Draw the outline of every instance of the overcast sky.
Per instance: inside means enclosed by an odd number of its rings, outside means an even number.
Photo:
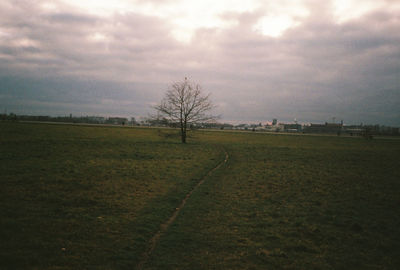
[[[346,124],[363,123],[400,126],[400,0],[283,0],[279,1],[245,0],[149,0],[51,0],[1,0],[0,5],[0,110],[20,114],[62,115],[145,116],[152,112],[151,106],[159,102],[169,85],[186,77],[202,85],[205,92],[210,92],[213,101],[218,106],[213,113],[222,115],[222,121],[251,122],[266,122],[276,118],[283,122],[307,122],[320,123],[343,120]]]

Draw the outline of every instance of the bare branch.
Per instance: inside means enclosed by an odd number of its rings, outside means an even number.
[[[186,142],[186,133],[187,125],[195,123],[204,122],[216,119],[217,117],[212,115],[206,114],[214,108],[214,106],[210,99],[210,94],[206,95],[202,94],[202,89],[200,85],[191,82],[186,79],[181,82],[174,82],[166,92],[164,97],[159,105],[154,106],[158,113],[167,119],[172,122],[179,123],[181,128],[182,142]]]

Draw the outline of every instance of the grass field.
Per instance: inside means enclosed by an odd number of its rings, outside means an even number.
[[[175,131],[151,129],[18,123],[1,122],[0,127],[0,158],[1,162],[0,201],[0,269],[133,269],[139,261],[150,239],[170,216],[185,196],[204,175],[224,159],[224,149],[229,155],[229,161],[213,173],[193,194],[160,241],[144,267],[146,269],[399,269],[400,262],[400,140],[348,138],[323,136],[272,135],[255,133],[196,131],[185,145],[179,143],[179,138],[164,135]]]

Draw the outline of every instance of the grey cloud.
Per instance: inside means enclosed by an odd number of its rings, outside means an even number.
[[[307,21],[301,26],[289,31],[280,39],[263,38],[250,35],[239,38],[240,32],[225,36],[224,45],[225,51],[221,54],[226,56],[224,66],[230,67],[229,71],[237,76],[228,76],[232,81],[237,80],[245,82],[242,86],[242,92],[236,91],[234,99],[242,100],[246,99],[259,101],[257,106],[262,109],[267,104],[269,99],[273,99],[276,104],[269,104],[270,108],[265,109],[265,115],[272,115],[277,111],[281,111],[281,116],[287,111],[299,114],[303,113],[307,108],[311,108],[315,117],[310,113],[308,119],[312,121],[320,120],[327,120],[331,117],[339,114],[351,121],[358,121],[363,115],[357,108],[362,108],[366,118],[370,117],[370,112],[375,111],[374,118],[370,120],[379,122],[379,118],[384,119],[393,124],[398,124],[399,109],[392,105],[399,102],[399,96],[381,95],[375,94],[380,91],[398,91],[399,87],[398,79],[399,75],[399,41],[398,34],[394,29],[398,28],[397,20],[393,19],[382,22],[376,14],[372,14],[362,19],[339,25],[328,20],[324,21],[319,18]],[[398,16],[390,13],[385,16]],[[355,118],[353,111],[358,111]],[[325,119],[321,119],[321,115],[325,115]],[[286,94],[277,94],[282,92]]]
[[[252,31],[252,25],[264,14],[265,9],[252,12],[221,14],[223,18],[237,21],[238,25],[224,30],[210,28],[197,29],[190,45],[181,44],[170,35],[171,26],[160,18],[133,13],[119,14],[104,18],[83,14],[67,7],[59,14],[38,12],[37,7],[26,1],[27,6],[17,5],[6,6],[0,17],[0,30],[6,30],[10,35],[0,37],[0,73],[1,95],[10,97],[2,105],[22,103],[32,100],[30,108],[44,106],[51,112],[55,110],[49,103],[60,104],[65,102],[64,111],[72,104],[74,109],[100,111],[102,107],[111,112],[111,104],[120,104],[119,109],[125,113],[145,115],[149,109],[148,104],[159,101],[168,84],[186,76],[202,84],[206,91],[210,91],[215,102],[221,104],[217,113],[221,113],[224,119],[248,121],[265,121],[277,117],[285,121],[291,121],[295,118],[304,121],[325,122],[334,117],[350,122],[367,122],[400,125],[398,103],[400,99],[399,93],[400,61],[400,14],[389,10],[377,10],[360,18],[340,24],[334,22],[330,5],[317,0],[310,7],[311,15],[298,26],[285,32],[281,38],[266,37]],[[32,43],[16,45],[22,39],[29,39]],[[124,102],[131,100],[135,105]],[[103,35],[96,40],[96,34]],[[19,78],[13,81],[12,76]],[[23,16],[29,11],[29,16]]]
[[[96,16],[91,16],[84,14],[64,13],[59,13],[57,14],[50,14],[42,16],[46,21],[47,19],[50,23],[69,24],[67,25],[74,24],[79,24],[79,26],[82,26],[82,24],[87,25],[87,24],[92,25],[99,21],[99,18],[95,17]]]
[[[116,76],[118,80],[125,79],[130,72],[134,73],[140,67],[136,72],[145,73],[151,65],[151,61],[161,57],[164,52],[171,49],[170,43],[177,43],[168,36],[168,29],[157,19],[136,14],[116,15],[111,18],[100,21],[92,16],[75,15],[71,13],[40,16],[36,18],[29,17],[24,25],[24,36],[39,44],[39,48],[35,48],[38,52],[45,51],[48,57],[43,56],[42,59],[53,58],[52,63],[60,62],[58,66],[48,66],[50,73],[56,71],[71,74],[77,73],[83,75],[104,77],[105,73],[110,77]],[[3,46],[3,51],[13,55],[26,65],[32,64],[39,64],[41,60],[39,54],[34,56],[21,54],[22,46],[11,48]],[[104,35],[104,40],[94,40],[97,33]],[[13,32],[19,32],[20,25],[13,25]],[[46,69],[46,65],[41,65],[44,69]],[[38,71],[43,72],[43,68]]]
[[[30,114],[30,113],[41,112],[46,108],[52,111],[58,115],[65,115],[70,113],[83,114],[89,113],[103,115],[120,113],[125,116],[132,116],[145,115],[151,101],[161,97],[154,91],[163,86],[150,83],[118,83],[98,80],[94,80],[55,78],[31,78],[6,76],[8,77],[0,77],[0,108],[4,108],[10,111],[18,111]]]

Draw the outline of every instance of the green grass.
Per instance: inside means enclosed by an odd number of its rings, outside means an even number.
[[[138,262],[149,240],[175,209],[188,191],[212,168],[224,158],[224,148],[230,157],[227,163],[212,174],[187,202],[175,221],[161,239],[145,266],[146,269],[398,269],[400,265],[400,161],[399,156],[400,140],[348,138],[324,136],[292,136],[236,132],[220,132],[196,131],[186,145],[180,144],[178,137],[164,135],[176,131],[151,129],[15,123],[0,122],[0,269],[132,269]]]
[[[136,264],[150,237],[158,230],[159,226],[174,210],[184,196],[197,182],[200,178],[222,158],[219,150],[207,145],[194,143],[186,145],[159,137],[155,130],[145,129],[92,127],[56,125],[0,123],[0,158],[1,162],[0,203],[0,269],[23,269],[80,269],[84,268],[115,269],[131,268]]]
[[[398,269],[400,265],[399,255],[400,249],[400,198],[399,141],[367,140],[348,138],[304,136],[278,136],[259,134],[244,134],[204,133],[204,141],[222,142],[230,155],[230,160],[225,168],[215,173],[194,195],[156,250],[147,267],[151,269]]]

